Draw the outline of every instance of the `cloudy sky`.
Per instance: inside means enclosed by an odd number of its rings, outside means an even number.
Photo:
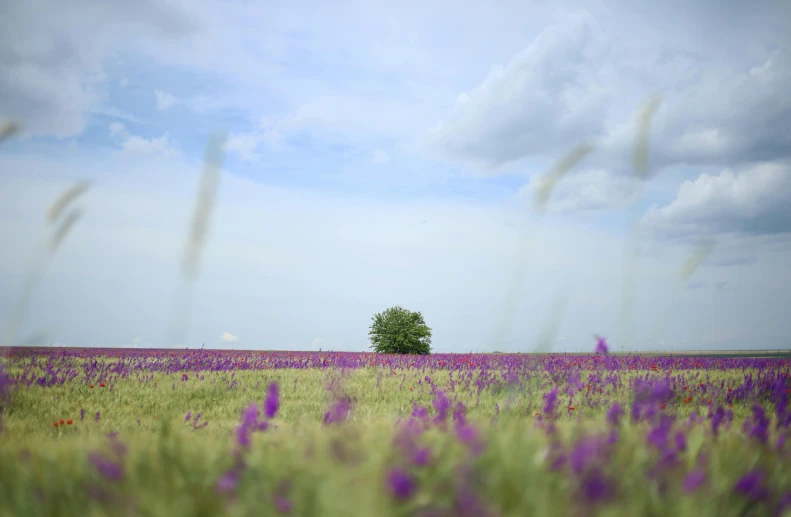
[[[422,313],[433,330],[435,351],[592,350],[594,333],[607,336],[615,349],[791,348],[791,112],[791,9],[781,0],[534,2],[390,2],[366,1],[265,3],[240,0],[141,0],[126,2],[32,0],[0,3],[0,121],[18,122],[20,131],[0,145],[0,316],[7,325],[41,250],[61,223],[44,217],[59,194],[82,179],[92,186],[67,209],[82,212],[37,281],[14,342],[93,346],[196,346],[240,348],[365,350],[371,315],[396,304]],[[181,265],[209,138],[225,133],[224,159],[198,279],[189,291],[183,288]],[[580,144],[593,149],[557,182],[543,213],[535,198],[552,166]],[[650,123],[648,168],[641,180],[633,166],[641,110],[651,98],[662,98]],[[182,332],[178,330],[178,314],[189,314]]]

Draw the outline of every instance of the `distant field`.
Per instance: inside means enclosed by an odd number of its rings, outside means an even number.
[[[436,354],[429,357],[385,356],[363,353],[44,348],[2,350],[4,430],[0,437],[0,515],[134,515],[479,516],[576,515],[629,516],[645,515],[702,516],[791,515],[791,452],[785,442],[791,421],[788,405],[791,383],[789,359],[734,357],[732,351],[701,357],[694,351],[670,356],[566,354]]]

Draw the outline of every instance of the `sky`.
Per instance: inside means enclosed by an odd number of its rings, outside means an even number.
[[[0,324],[20,323],[12,344],[364,351],[369,348],[368,331],[372,315],[394,305],[421,312],[433,330],[433,351],[592,351],[598,334],[607,338],[613,350],[791,349],[791,92],[791,4],[777,0],[669,0],[437,2],[256,2],[245,0],[152,0],[120,1],[32,0],[0,3],[0,121],[18,123],[18,132],[0,143]],[[213,135],[223,135],[221,172],[196,280],[185,284],[181,266],[209,143]],[[60,218],[78,217],[66,233],[45,216],[60,194],[82,180],[91,183]],[[542,212],[537,196],[554,166],[581,144],[592,150],[559,178]],[[635,170],[634,157],[640,134],[639,116],[652,98],[660,103],[650,119],[647,170]],[[30,277],[34,288],[21,319],[13,315]],[[54,254],[41,252],[55,233],[63,238]]]

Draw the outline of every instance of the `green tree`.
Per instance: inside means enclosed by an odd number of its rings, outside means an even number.
[[[369,333],[369,338],[372,343],[371,347],[376,353],[428,355],[431,351],[431,329],[427,326],[421,313],[407,310],[397,306],[376,314],[372,318],[372,322]]]

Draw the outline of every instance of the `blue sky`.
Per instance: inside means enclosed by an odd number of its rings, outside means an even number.
[[[19,123],[20,132],[0,145],[0,236],[7,245],[0,259],[0,316],[9,321],[36,252],[53,229],[43,217],[54,198],[79,180],[91,180],[92,186],[74,205],[84,212],[40,277],[14,341],[79,346],[200,346],[275,349],[365,350],[371,315],[395,304],[423,312],[434,333],[435,350],[589,350],[595,333],[626,349],[789,347],[791,324],[781,315],[791,300],[791,167],[791,101],[784,86],[791,78],[790,13],[783,2],[652,2],[616,0],[593,2],[404,3],[364,2],[271,4],[239,1],[35,2],[0,7],[0,120]],[[181,278],[180,265],[208,138],[218,131],[227,135],[218,196],[184,335],[176,340],[168,331]],[[594,150],[560,179],[543,214],[537,214],[536,194],[552,165],[583,142]],[[633,163],[640,109],[657,94],[662,100],[650,123],[649,167],[644,181],[636,178]],[[634,334],[623,314],[627,238],[636,227]],[[688,279],[678,275],[685,262],[705,243],[716,243]],[[564,299],[559,328],[542,342],[557,300]]]

